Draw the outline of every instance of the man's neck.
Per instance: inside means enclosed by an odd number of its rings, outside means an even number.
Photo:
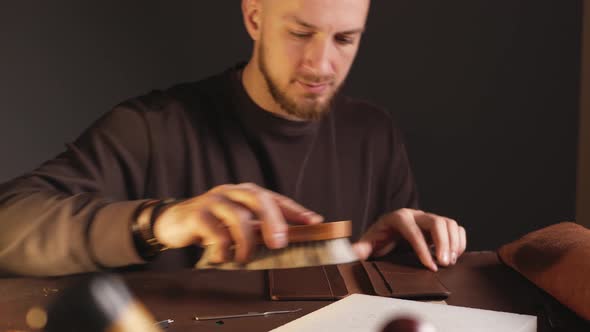
[[[247,94],[258,106],[264,110],[291,121],[303,121],[303,120],[292,115],[286,113],[270,94],[267,82],[264,78],[256,61],[252,58],[244,68],[242,74],[241,80]]]

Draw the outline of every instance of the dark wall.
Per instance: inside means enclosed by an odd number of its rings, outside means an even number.
[[[362,46],[348,81],[347,92],[385,106],[397,115],[407,136],[408,147],[421,193],[423,208],[458,219],[468,229],[470,249],[491,249],[524,233],[558,221],[574,218],[580,48],[580,1],[520,0],[470,0],[454,1],[374,0]],[[46,2],[4,4],[0,11],[0,149],[2,156],[0,182],[30,170],[59,152],[94,120],[121,100],[157,88],[164,88],[176,82],[194,80],[220,71],[249,56],[250,42],[242,25],[239,1],[105,1],[92,3],[62,0]]]
[[[576,213],[576,221],[590,229],[590,131],[590,0],[583,1],[583,26],[582,63],[580,89],[582,92],[580,100],[580,113],[578,157],[577,197]]]

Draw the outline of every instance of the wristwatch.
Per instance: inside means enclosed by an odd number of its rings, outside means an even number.
[[[157,219],[164,211],[166,209],[177,201],[174,199],[168,199],[164,200],[154,200],[148,201],[141,205],[138,209],[131,226],[131,230],[135,247],[140,257],[147,261],[154,259],[158,254],[168,248],[159,242],[155,236],[153,231],[153,227]]]

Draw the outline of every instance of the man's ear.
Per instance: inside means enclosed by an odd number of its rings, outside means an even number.
[[[242,0],[242,10],[244,23],[247,31],[251,37],[254,41],[258,41],[260,39],[261,31],[261,22],[262,0]]]

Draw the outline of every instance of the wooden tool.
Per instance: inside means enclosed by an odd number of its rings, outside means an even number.
[[[352,235],[351,221],[339,221],[309,225],[301,225],[289,226],[288,231],[289,246],[279,249],[269,249],[263,243],[262,236],[258,234],[257,245],[250,261],[244,264],[233,262],[228,262],[219,264],[211,263],[210,258],[212,253],[207,247],[198,263],[194,266],[198,269],[204,269],[211,268],[229,270],[241,269],[254,270],[285,268],[293,268],[311,266],[341,264],[358,260],[348,239]]]

